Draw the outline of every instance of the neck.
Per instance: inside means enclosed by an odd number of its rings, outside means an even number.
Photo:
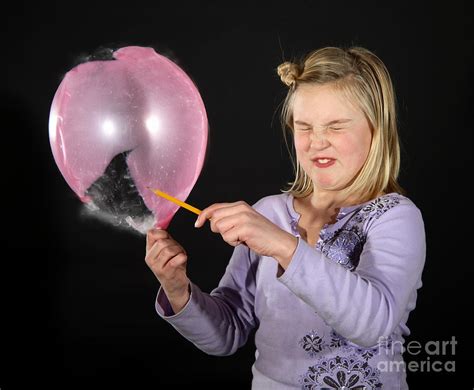
[[[307,200],[310,206],[315,210],[321,211],[335,209],[341,207],[342,203],[342,199],[339,197],[337,192],[325,191],[319,191],[315,190],[312,194],[309,195]]]
[[[313,193],[305,197],[298,200],[300,213],[305,215],[305,221],[311,225],[316,225],[326,223],[335,220],[335,219],[339,213],[341,207],[344,207],[356,204],[355,199],[348,199],[347,197],[343,197],[342,193],[338,191],[327,191],[314,189]]]

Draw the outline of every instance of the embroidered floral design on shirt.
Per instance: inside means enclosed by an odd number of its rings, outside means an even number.
[[[323,254],[347,268],[351,270],[354,269],[357,264],[356,259],[358,260],[362,251],[365,242],[365,238],[358,226],[353,226],[349,229],[343,228],[338,230],[332,234],[323,234],[322,240],[318,242],[317,248],[321,250]]]
[[[362,208],[355,216],[355,221],[360,223],[365,221],[368,218],[373,218],[377,219],[383,214],[390,209],[400,203],[399,195],[393,195],[387,196],[388,194],[375,199]]]
[[[331,340],[327,345],[327,347],[331,349],[338,348],[347,352],[351,352],[352,348],[350,347],[348,342],[345,338],[341,336],[332,329],[331,332],[330,336]]]
[[[309,355],[311,358],[316,357],[318,352],[322,351],[324,347],[322,338],[318,335],[316,331],[312,330],[299,341],[299,343],[302,347]]]
[[[364,232],[364,224],[369,219],[376,219],[393,207],[401,202],[399,195],[388,194],[372,201],[360,209],[340,228],[334,231],[330,231],[330,229],[323,229],[320,234],[320,239],[316,246],[325,256],[335,261],[350,270],[354,270],[357,266],[366,240],[366,235]]]
[[[309,367],[307,372],[299,379],[303,389],[319,389],[324,388],[335,389],[370,390],[383,388],[380,379],[380,371],[376,368],[371,366],[366,362],[354,356],[345,357],[337,356],[332,358],[322,358],[314,365]]]
[[[378,348],[376,347],[368,349],[364,348],[356,348],[356,352],[361,355],[362,358],[366,361],[367,361],[371,358],[378,352]]]
[[[382,338],[378,344],[372,347],[362,347],[350,342],[332,329],[330,335],[330,341],[328,342],[318,335],[316,331],[312,330],[299,341],[299,345],[307,352],[310,358],[314,358],[318,356],[318,352],[320,352],[324,349],[338,349],[342,352],[349,353],[353,355],[359,356],[367,362],[370,359],[378,353],[381,348],[390,349],[392,344],[392,336]]]

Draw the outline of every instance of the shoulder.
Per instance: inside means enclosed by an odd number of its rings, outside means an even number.
[[[408,209],[418,210],[418,209],[414,202],[407,197],[403,195],[396,193],[388,193],[363,204],[359,210],[358,214],[365,218],[369,218],[378,219],[387,212],[392,209],[397,208],[399,212],[402,208],[403,210]]]
[[[288,200],[288,194],[283,193],[281,194],[275,194],[266,196],[260,199],[252,205],[255,210],[269,218],[276,215],[288,215],[288,208],[287,204]]]
[[[287,205],[288,195],[284,193],[281,194],[274,194],[266,196],[260,199],[253,204],[252,203],[252,207],[258,211],[261,212],[278,209],[286,209]]]
[[[420,228],[424,228],[423,217],[421,211],[411,199],[403,195],[396,193],[389,193],[375,199],[364,204],[358,212],[357,215],[357,219],[361,222],[365,222],[368,228],[379,225],[383,225],[388,228],[390,225],[403,226],[416,225]]]

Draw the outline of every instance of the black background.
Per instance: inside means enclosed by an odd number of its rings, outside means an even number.
[[[2,121],[2,201],[1,320],[2,326],[0,388],[44,388],[163,388],[202,384],[207,388],[249,388],[254,349],[253,340],[231,357],[211,357],[201,352],[156,315],[153,304],[159,284],[144,262],[145,238],[80,216],[80,203],[64,181],[52,157],[47,131],[50,104],[62,77],[80,54],[88,53],[103,45],[133,45],[152,46],[172,53],[199,88],[207,110],[210,127],[210,140],[205,164],[188,202],[202,209],[212,203],[243,200],[251,204],[264,196],[277,193],[291,177],[291,166],[281,134],[277,109],[286,92],[274,70],[283,60],[301,56],[308,51],[327,45],[362,45],[372,50],[384,61],[392,75],[398,98],[402,155],[401,183],[423,213],[427,232],[427,259],[417,306],[407,322],[413,333],[407,340],[450,340],[454,335],[458,342],[455,355],[443,359],[456,361],[456,373],[410,372],[408,378],[411,388],[457,388],[462,383],[471,389],[474,383],[469,371],[472,365],[470,323],[466,317],[472,309],[471,192],[465,187],[471,180],[472,144],[472,84],[473,42],[469,13],[463,3],[450,2],[440,6],[375,2],[173,2],[64,2],[13,3],[10,11],[2,14],[8,33],[3,35],[2,59],[7,64]],[[189,251],[189,277],[206,292],[217,286],[233,249],[207,228],[194,230],[195,215],[179,209],[168,230]],[[407,360],[427,359],[425,353]]]

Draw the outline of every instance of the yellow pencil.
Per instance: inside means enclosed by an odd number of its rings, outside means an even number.
[[[178,205],[179,206],[184,208],[198,215],[202,212],[198,209],[190,205],[171,196],[159,190],[150,188],[151,187],[146,187],[149,189],[153,192],[156,194],[154,195],[160,196]]]

